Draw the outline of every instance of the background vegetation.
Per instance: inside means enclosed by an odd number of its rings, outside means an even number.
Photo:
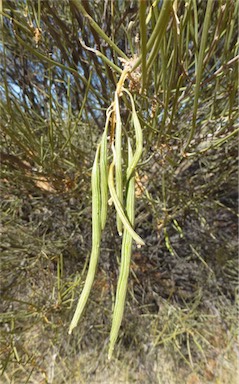
[[[238,351],[236,307],[238,288],[237,257],[237,211],[238,59],[238,2],[229,0],[141,1],[16,1],[1,1],[2,12],[1,79],[1,198],[2,210],[1,233],[1,382],[6,383],[212,383],[235,382]],[[91,209],[90,174],[97,143],[103,131],[106,111],[112,101],[117,82],[126,62],[134,69],[125,84],[134,97],[144,136],[144,149],[137,175],[136,202],[136,229],[147,245],[140,249],[134,248],[125,314],[113,361],[107,363],[107,345],[111,322],[112,303],[117,280],[121,244],[117,234],[113,210],[109,207],[109,218],[103,237],[101,256],[96,279],[84,317],[74,333],[70,337],[67,332],[84,279],[91,246]],[[130,116],[127,101],[121,116],[125,131],[130,131]]]

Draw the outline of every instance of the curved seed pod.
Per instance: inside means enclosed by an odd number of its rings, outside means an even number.
[[[117,90],[115,93],[115,111],[116,121],[115,142],[115,170],[116,190],[117,196],[121,204],[123,205],[123,196],[122,175],[122,126],[120,113],[119,100]],[[117,229],[120,236],[122,236],[122,222],[118,213],[116,218],[117,222]]]
[[[125,228],[124,229],[122,242],[121,255],[121,259],[120,272],[117,287],[115,305],[113,314],[113,318],[111,330],[110,335],[110,342],[109,346],[108,359],[111,359],[113,352],[118,336],[123,316],[124,310],[127,291],[129,271],[130,271],[130,265],[132,249],[132,237],[130,232]],[[134,225],[135,209],[135,184],[134,177],[131,177],[128,183],[126,201],[126,209],[127,215],[132,226]],[[133,155],[132,154],[132,150],[129,139],[128,142],[128,162],[131,163]]]
[[[130,223],[124,212],[124,211],[123,207],[118,198],[114,185],[114,158],[113,161],[110,166],[109,171],[108,183],[111,196],[115,206],[117,212],[125,228],[131,235],[136,242],[136,243],[140,245],[144,245],[145,244],[141,237],[135,232]],[[114,154],[116,153],[112,144],[112,149]]]
[[[75,328],[81,316],[85,306],[90,293],[91,288],[94,280],[100,249],[101,233],[101,228],[100,205],[100,194],[99,171],[99,157],[100,145],[98,145],[93,166],[92,171],[91,184],[92,182],[92,248],[89,266],[88,271],[83,289],[78,302],[74,315],[69,328],[69,334],[71,334],[73,329]]]
[[[123,91],[127,93],[129,96],[131,101],[132,109],[132,118],[135,131],[136,143],[136,149],[130,164],[127,169],[127,180],[129,180],[131,176],[134,171],[137,164],[141,156],[143,148],[143,138],[141,126],[137,115],[133,98],[131,94],[127,89],[123,88]]]
[[[110,107],[107,111],[107,117],[104,131],[102,137],[101,141],[100,154],[100,179],[101,201],[101,229],[103,230],[105,226],[106,222],[108,205],[108,171],[107,150],[107,137],[108,129],[110,118],[112,112],[112,108]]]

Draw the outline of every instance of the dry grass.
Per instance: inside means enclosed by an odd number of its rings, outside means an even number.
[[[77,277],[80,283],[80,275],[74,274],[83,269],[87,246],[87,232],[90,230],[85,227],[85,234],[77,228],[78,210],[70,204],[72,196],[46,196],[30,197],[26,200],[12,194],[5,206],[5,213],[2,230],[1,280],[2,297],[1,314],[1,364],[2,374],[0,382],[13,384],[32,383],[74,384],[81,383],[151,383],[186,384],[236,383],[238,358],[236,296],[227,281],[221,282],[213,270],[203,266],[200,260],[193,264],[198,273],[193,275],[190,262],[180,258],[179,264],[188,280],[188,284],[183,280],[179,284],[175,260],[171,256],[159,256],[159,265],[155,257],[148,257],[145,253],[134,250],[127,304],[119,341],[112,361],[108,363],[107,356],[112,299],[112,291],[116,285],[116,277],[112,268],[112,253],[119,253],[119,244],[113,249],[104,239],[103,257],[90,300],[83,319],[72,336],[68,336],[68,329],[76,299],[82,286],[82,282],[76,287],[74,282]],[[147,251],[152,255],[157,249],[153,244]],[[170,268],[174,272],[175,282],[169,274]],[[161,257],[166,261],[162,272]],[[48,230],[42,235],[42,228],[46,229],[46,222]],[[177,251],[177,243],[172,244]],[[182,284],[177,289],[173,285]],[[204,285],[200,285],[203,278]]]

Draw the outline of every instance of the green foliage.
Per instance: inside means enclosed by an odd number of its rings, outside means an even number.
[[[103,196],[101,226],[105,231],[102,237],[102,259],[99,271],[105,268],[105,255],[110,249],[110,260],[118,257],[120,250],[112,208],[106,206],[108,193],[106,184],[108,161],[114,166],[111,144],[116,140],[116,197],[113,202],[121,208],[130,229],[146,244],[140,251],[132,247],[133,259],[138,252],[147,256],[150,261],[157,259],[156,269],[173,271],[177,259],[185,268],[181,275],[187,274],[187,263],[202,267],[210,290],[210,279],[215,280],[212,293],[233,302],[236,297],[236,229],[237,161],[238,111],[237,100],[238,78],[238,2],[222,0],[216,1],[177,0],[151,1],[61,1],[18,1],[6,0],[1,2],[2,11],[1,80],[1,156],[3,247],[2,265],[5,314],[1,313],[1,320],[7,327],[4,344],[10,352],[4,354],[3,372],[14,361],[23,364],[24,347],[19,348],[13,336],[20,331],[21,325],[26,332],[28,318],[34,319],[34,326],[41,323],[39,319],[55,318],[48,327],[59,329],[56,324],[59,319],[53,309],[55,300],[64,314],[64,331],[66,335],[77,294],[82,290],[87,256],[90,250],[90,176],[97,143],[101,142],[99,165],[104,180],[97,191]],[[177,285],[159,292],[153,288],[159,297],[167,296],[167,308],[176,308],[174,320],[166,326],[155,317],[154,347],[170,345],[193,366],[193,354],[205,354],[207,336],[193,331],[199,308],[192,307],[196,297],[204,306],[207,293],[200,290],[204,282],[197,276],[199,282],[178,290]],[[130,280],[128,276],[130,240],[125,230],[123,243],[127,254],[127,260],[122,258],[127,279],[120,274],[118,288],[132,293],[127,298],[140,307],[149,288],[135,277],[132,260]],[[21,296],[16,287],[24,287],[23,272],[27,275],[29,281],[37,275],[34,265],[38,265],[42,280],[47,281],[43,259],[49,265],[48,286],[52,292],[50,304],[43,304],[48,295],[41,284],[42,296],[33,294],[29,285]],[[135,178],[136,205],[134,214],[137,235],[132,227],[126,198],[131,176]],[[111,315],[110,308],[101,303],[101,313],[97,305],[97,296],[93,286],[92,295],[95,299],[95,317],[107,322]],[[120,356],[120,348],[124,348],[128,324],[125,320],[119,336],[119,347],[115,348],[115,356]],[[138,282],[141,290],[141,299],[129,288],[133,275]],[[64,214],[55,221],[50,212],[56,215],[65,208],[70,221],[65,223]],[[130,168],[128,164],[129,137],[134,156]],[[182,301],[187,308],[188,317],[183,315],[183,309],[177,307]],[[87,326],[83,316],[80,328],[85,336]],[[83,244],[80,250],[72,244],[74,237]],[[109,328],[98,331],[104,339],[109,335]],[[75,260],[79,260],[80,275],[76,275]],[[125,318],[129,320],[129,306],[126,302]],[[122,218],[118,217],[118,229],[121,233]],[[116,262],[109,261],[115,265],[108,277],[115,274]],[[110,291],[114,292],[115,283],[110,281]],[[20,265],[18,254],[25,261]],[[186,350],[179,349],[186,342]]]

